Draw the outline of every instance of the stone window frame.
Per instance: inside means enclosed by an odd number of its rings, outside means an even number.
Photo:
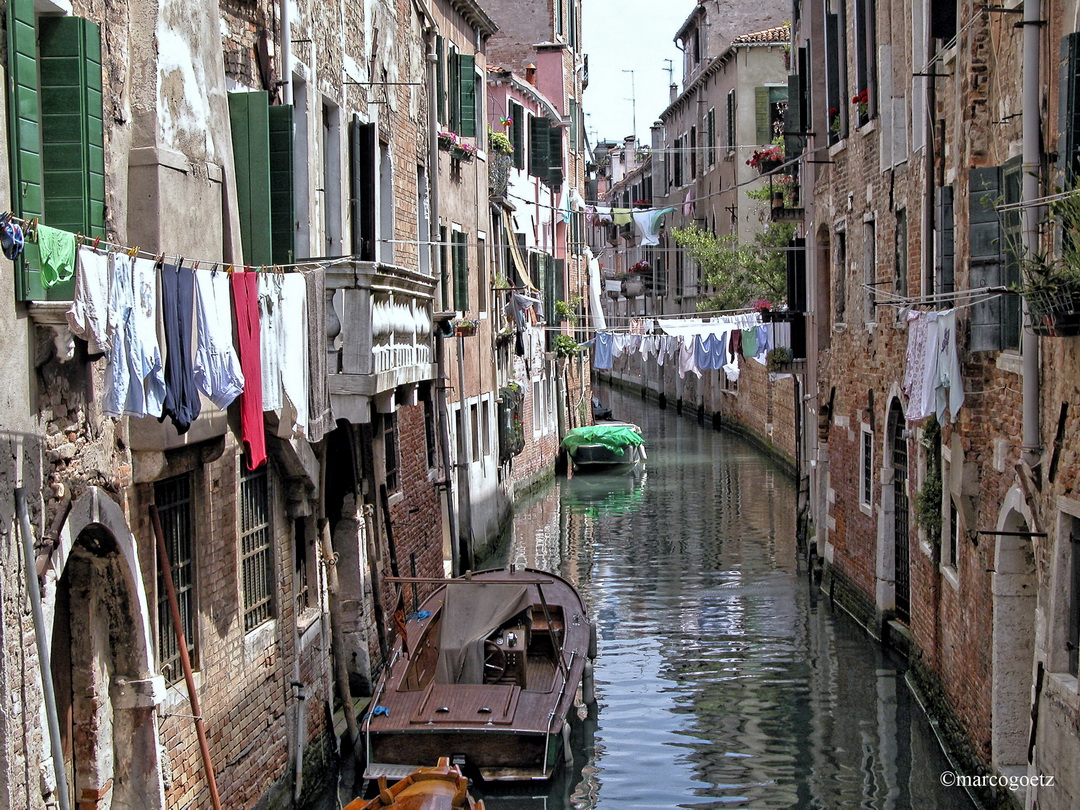
[[[198,588],[199,583],[197,549],[198,519],[194,506],[199,490],[195,469],[153,482],[153,500],[157,508],[165,543],[170,552],[170,567],[180,609],[192,671],[198,670],[200,658]],[[156,616],[155,651],[157,671],[165,676],[167,686],[178,684],[184,677],[169,604],[160,560],[155,553],[155,596]],[[181,484],[186,485],[186,492],[181,495],[168,490]],[[183,527],[178,524],[186,524],[188,535],[186,548],[183,547]],[[169,650],[168,658],[163,658],[163,649],[167,645]],[[173,520],[173,509],[182,510],[176,513],[177,521]],[[172,639],[169,645],[165,643],[167,633]],[[180,530],[174,537],[174,529]]]

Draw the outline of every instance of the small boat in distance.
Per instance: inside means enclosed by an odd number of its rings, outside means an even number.
[[[585,701],[592,702],[592,659],[595,655],[595,632],[580,594],[567,580],[539,570],[510,568],[483,571],[448,580],[389,578],[400,583],[421,582],[439,585],[412,616],[399,622],[399,635],[361,727],[366,749],[365,778],[402,778],[424,762],[447,756],[488,781],[550,779],[561,754],[570,758],[568,716],[581,685]]]
[[[343,810],[380,810],[386,808],[403,810],[484,810],[484,801],[473,801],[468,792],[468,781],[457,766],[452,766],[448,757],[440,757],[436,766],[419,768],[393,785],[388,787],[385,775],[378,778],[378,795],[370,800],[356,799],[349,803]]]
[[[612,421],[601,424],[570,429],[560,444],[568,455],[575,471],[582,472],[638,468],[646,458],[644,443],[640,428],[633,423]]]

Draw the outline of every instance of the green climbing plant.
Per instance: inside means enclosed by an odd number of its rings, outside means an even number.
[[[935,545],[939,544],[942,522],[942,492],[941,435],[940,426],[935,416],[931,415],[923,431],[922,441],[927,453],[926,474],[923,484],[916,498],[916,520],[919,526],[925,530],[928,536]]]

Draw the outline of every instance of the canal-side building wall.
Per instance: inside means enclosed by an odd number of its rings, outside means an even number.
[[[1024,190],[1022,118],[1039,116],[1039,195],[1070,184],[1052,157],[1068,151],[1072,129],[1055,111],[1069,112],[1076,66],[1070,55],[1078,26],[1073,11],[1044,5],[1038,64],[1023,63],[1023,27],[973,4],[960,3],[956,18],[927,13],[924,4],[901,2],[875,8],[854,1],[839,16],[802,6],[791,44],[796,72],[805,53],[824,53],[826,74],[802,71],[803,82],[816,81],[802,100],[807,140],[799,177],[806,196],[805,232],[811,309],[806,421],[818,424],[807,458],[818,552],[824,561],[824,587],[875,633],[908,652],[915,676],[962,767],[974,772],[1029,777],[1017,790],[980,791],[984,802],[1066,808],[1076,802],[1075,765],[1078,750],[1075,662],[1067,640],[1075,631],[1075,564],[1073,480],[1071,410],[1076,395],[1074,338],[1037,336],[1021,326],[1019,297],[969,292],[1022,281],[1008,250],[1019,237],[1020,216],[998,206],[1019,203]],[[955,344],[965,399],[956,413],[942,419],[940,439],[907,385],[910,311],[936,312],[955,308]],[[1038,103],[1024,103],[1020,77],[1039,68]],[[1038,344],[1038,385],[1026,379],[1024,357]],[[1037,442],[1027,439],[1025,413],[1037,413]],[[1042,229],[1039,250],[1054,251],[1052,227]],[[928,499],[936,469],[940,469],[941,501]],[[1030,777],[1055,777],[1053,789]]]

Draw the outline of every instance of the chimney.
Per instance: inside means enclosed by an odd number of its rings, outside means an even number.
[[[535,87],[537,79],[537,69],[535,64],[531,63],[526,65],[525,72],[526,81]]]

